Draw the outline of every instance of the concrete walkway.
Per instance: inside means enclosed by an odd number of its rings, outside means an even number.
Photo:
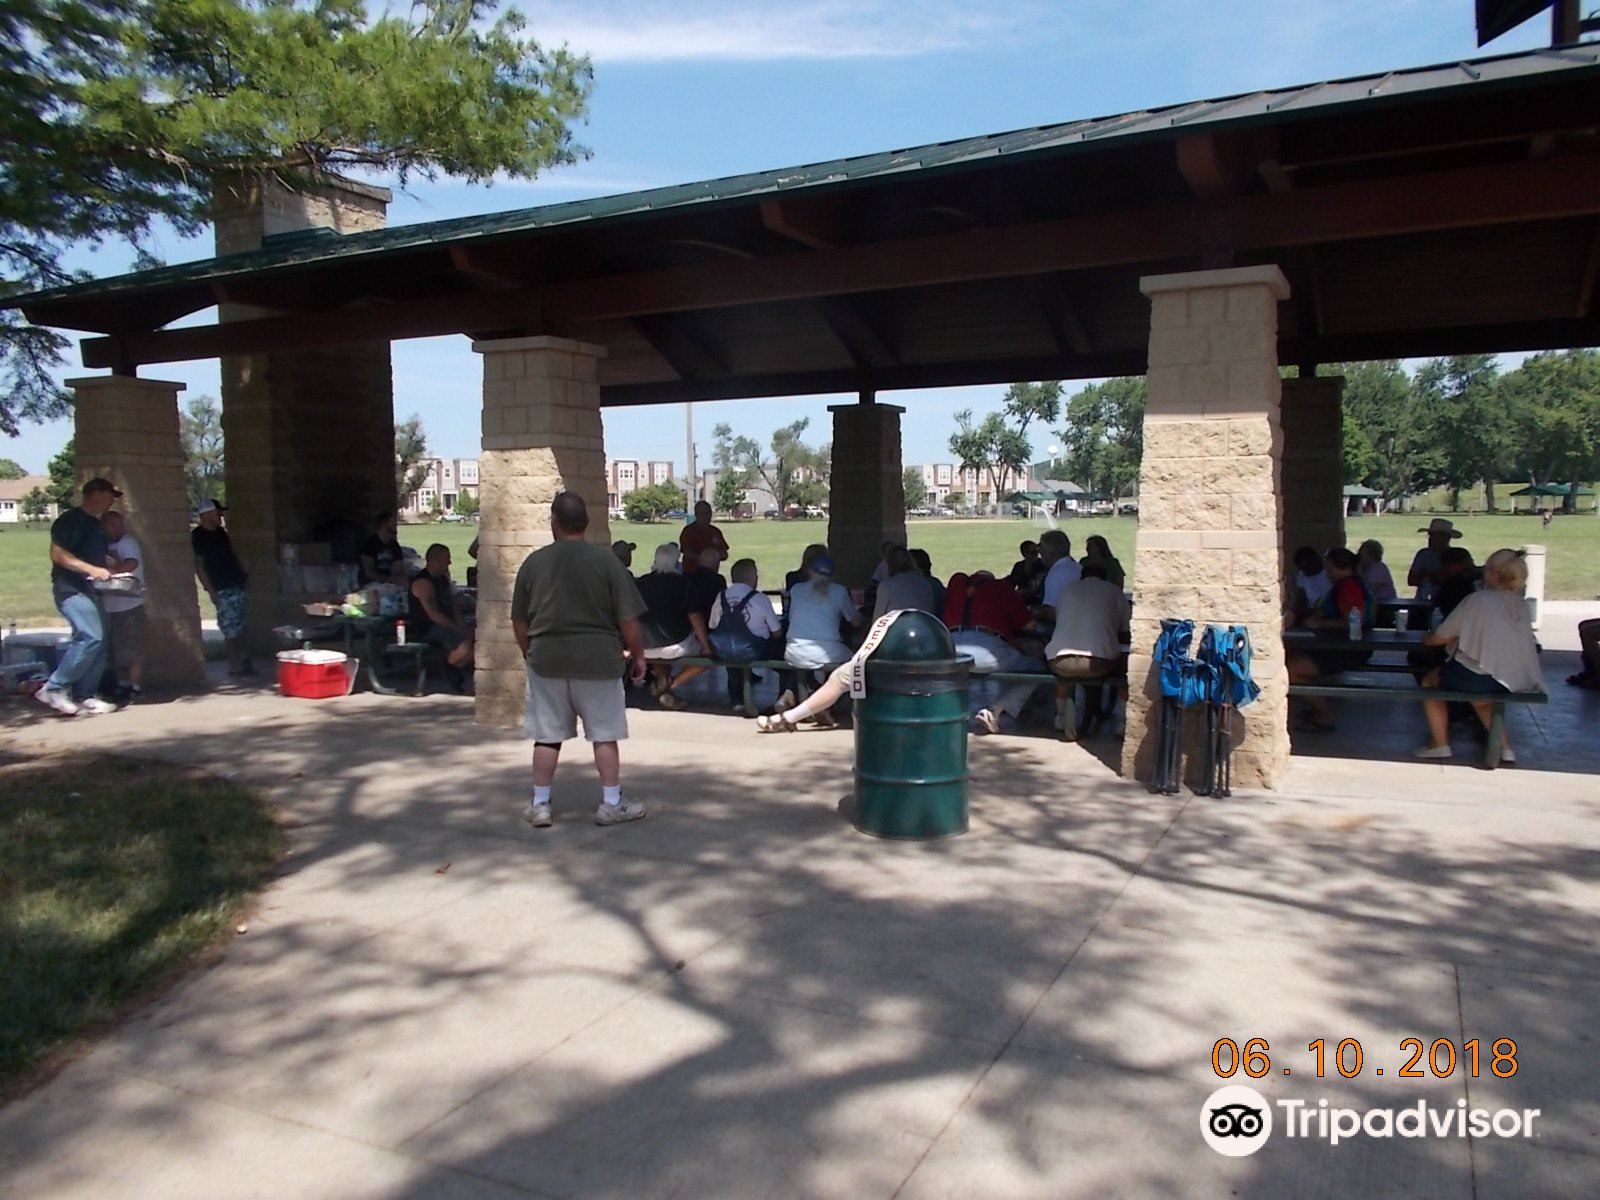
[[[535,833],[521,823],[527,744],[471,725],[466,700],[359,697],[314,703],[226,691],[77,722],[0,709],[16,743],[98,748],[208,766],[268,790],[291,824],[292,854],[244,937],[46,1086],[0,1112],[0,1197],[437,1199],[504,1197],[1266,1197],[1301,1196],[1575,1197],[1600,1195],[1600,1097],[1593,1015],[1600,1007],[1600,776],[1298,758],[1283,792],[1224,800],[1152,797],[1109,773],[1110,743],[1075,748],[1029,737],[974,741],[973,830],[941,844],[889,844],[856,834],[836,811],[850,787],[848,733],[763,738],[733,717],[637,712],[626,752],[629,788],[653,809],[644,823],[602,830],[588,820],[599,793],[590,765],[578,762],[558,780],[556,827]],[[1265,1096],[1364,1108],[1429,1104],[1540,1108],[1536,1139],[1273,1140],[1252,1158],[1222,1158],[1200,1138],[1200,1106],[1215,1087],[1211,1050],[1218,1037],[1269,1040],[1274,1072],[1255,1084]],[[1517,1039],[1515,1078],[1398,1079],[1401,1039]],[[1359,1079],[1316,1079],[1308,1042],[1360,1038],[1366,1063]]]

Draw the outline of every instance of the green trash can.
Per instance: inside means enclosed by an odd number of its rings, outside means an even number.
[[[967,748],[970,657],[958,657],[946,627],[929,613],[910,612],[897,619],[866,663],[866,696],[855,705],[855,825],[866,834],[895,839],[934,839],[966,832],[967,826]]]

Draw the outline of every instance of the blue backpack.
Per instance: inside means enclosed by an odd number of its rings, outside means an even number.
[[[1259,696],[1260,688],[1254,683],[1251,673],[1251,644],[1247,627],[1236,625],[1209,625],[1203,636],[1198,658],[1208,666],[1207,687],[1207,702],[1215,704],[1224,704],[1242,708],[1253,702]]]
[[[726,594],[722,597],[723,614],[718,626],[710,632],[710,640],[719,658],[729,662],[750,662],[758,660],[767,649],[766,640],[757,638],[749,629],[744,617],[747,608],[758,593],[753,588],[737,605],[730,607],[726,601]]]

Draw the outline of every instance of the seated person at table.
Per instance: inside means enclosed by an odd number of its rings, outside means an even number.
[[[1131,622],[1131,604],[1124,592],[1109,581],[1102,563],[1090,562],[1083,567],[1083,576],[1062,590],[1055,631],[1046,649],[1046,660],[1052,672],[1062,678],[1075,680],[1103,676],[1119,672],[1122,667],[1122,642]]]
[[[969,710],[974,734],[998,734],[1003,724],[1012,727],[1038,684],[1025,682],[1002,684],[982,677],[993,672],[1042,672],[1043,662],[1015,646],[1015,639],[1036,627],[1030,611],[1014,587],[985,570],[969,576],[957,572],[948,583],[944,620],[960,653],[972,657],[974,678],[969,693]]]
[[[1447,518],[1434,518],[1428,527],[1417,530],[1428,535],[1427,544],[1415,555],[1407,577],[1408,586],[1415,588],[1415,598],[1421,600],[1433,599],[1437,587],[1445,577],[1443,555],[1450,547],[1450,542],[1463,536]]]
[[[787,641],[784,658],[792,665],[811,672],[849,660],[852,653],[841,638],[841,621],[853,628],[861,626],[862,618],[846,588],[834,581],[834,562],[824,553],[813,559],[806,581],[792,589],[789,600]],[[816,713],[816,720],[825,725],[832,725],[831,711],[825,709]],[[778,709],[785,709],[793,705],[794,697],[787,694],[779,700]]]
[[[1453,649],[1448,662],[1424,681],[1423,687],[1494,696],[1515,692],[1542,692],[1544,688],[1537,647],[1524,597],[1528,569],[1521,553],[1504,548],[1493,553],[1484,566],[1483,589],[1466,596],[1438,629],[1426,635],[1425,644]],[[1431,742],[1414,753],[1425,759],[1450,759],[1448,706],[1444,700],[1427,700],[1424,704]],[[1494,712],[1490,702],[1473,702],[1472,707],[1487,730]],[[1513,764],[1516,760],[1507,734],[1500,761]]]
[[[1291,654],[1286,665],[1291,683],[1307,683],[1364,665],[1371,655],[1371,650],[1339,644],[1347,630],[1351,610],[1360,610],[1363,628],[1372,628],[1373,606],[1365,583],[1358,574],[1355,554],[1344,548],[1329,550],[1324,562],[1331,585],[1321,600],[1300,623],[1304,628],[1326,632],[1329,636]],[[1301,706],[1300,728],[1321,731],[1333,729],[1326,703],[1319,698],[1306,697],[1296,700]]]
[[[1071,541],[1063,531],[1052,529],[1043,534],[1039,541],[1040,555],[1047,569],[1040,590],[1039,603],[1034,610],[1034,616],[1044,626],[1055,622],[1055,606],[1063,587],[1081,577],[1081,567],[1071,555]]]
[[[1391,601],[1397,599],[1397,591],[1390,569],[1383,560],[1384,550],[1382,544],[1369,538],[1361,544],[1357,552],[1359,572],[1375,602]]]
[[[1447,547],[1441,555],[1441,574],[1433,595],[1434,608],[1439,614],[1439,621],[1449,617],[1462,601],[1479,589],[1481,573],[1474,562],[1470,551],[1463,547]]]
[[[736,561],[730,569],[732,582],[712,606],[708,623],[711,630],[720,630],[725,620],[741,619],[750,636],[750,656],[739,661],[752,661],[774,658],[782,649],[782,624],[769,598],[759,590],[758,570],[754,560],[747,558]],[[743,706],[743,671],[727,669],[727,687],[730,704],[737,709]],[[753,678],[760,679],[759,674],[752,672]]]
[[[1582,660],[1582,666],[1579,672],[1567,677],[1567,684],[1592,690],[1600,690],[1600,619],[1587,619],[1579,622],[1577,627]]]
[[[1332,582],[1325,570],[1323,558],[1311,546],[1302,546],[1295,550],[1292,559],[1296,569],[1293,578],[1294,596],[1290,608],[1297,624],[1313,611],[1332,586]]]
[[[407,632],[410,639],[440,646],[445,650],[447,667],[453,668],[450,679],[459,687],[463,681],[460,673],[473,663],[475,651],[475,635],[458,614],[453,583],[450,577],[451,552],[445,545],[436,543],[427,548],[424,568],[411,582],[408,595]]]
[[[934,613],[942,615],[945,609],[946,593],[945,585],[932,572],[931,559],[927,551],[919,548],[913,548],[908,550],[913,562],[929,583],[934,595]]]
[[[817,557],[828,554],[828,548],[825,544],[815,543],[807,546],[804,551],[798,569],[788,572],[785,577],[783,589],[785,599],[795,587],[805,582],[809,577],[810,567]]]
[[[1085,540],[1085,556],[1080,560],[1081,567],[1086,568],[1092,563],[1099,563],[1104,569],[1104,578],[1120,590],[1126,588],[1126,573],[1122,564],[1111,552],[1108,543],[1104,537],[1099,535],[1092,535]]]
[[[370,583],[404,582],[404,553],[397,537],[398,520],[395,512],[383,512],[378,515],[374,532],[362,544],[359,550],[359,585],[363,587]]]
[[[717,569],[721,560],[718,556],[721,552],[712,546],[700,552],[698,561],[685,557],[683,561],[683,576],[691,586],[694,599],[694,609],[704,620],[708,620],[714,601],[726,590],[727,582]]]
[[[1006,580],[1025,598],[1033,598],[1041,585],[1047,569],[1045,565],[1037,542],[1027,540],[1020,543],[1019,550],[1021,557],[1011,570]]]
[[[916,567],[906,547],[896,544],[889,547],[884,556],[888,574],[877,590],[873,613],[874,621],[886,612],[907,609],[917,609],[936,614],[934,591],[926,578]]]
[[[663,543],[655,552],[651,571],[636,581],[639,593],[646,606],[646,614],[640,619],[645,649],[645,658],[653,673],[650,690],[664,709],[673,710],[684,708],[686,703],[674,693],[676,687],[710,670],[704,665],[686,665],[674,680],[672,663],[687,657],[713,657],[705,619],[697,607],[695,592],[687,576],[679,573],[679,547],[673,543]]]

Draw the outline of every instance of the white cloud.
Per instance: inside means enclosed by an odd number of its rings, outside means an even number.
[[[566,44],[604,64],[624,62],[820,60],[909,57],[1000,41],[1020,30],[1031,4],[1015,3],[1004,13],[984,12],[954,0],[931,0],[915,5],[898,0],[798,0],[794,4],[737,0],[680,0],[676,3],[553,0],[528,5],[529,27],[544,45]]]

